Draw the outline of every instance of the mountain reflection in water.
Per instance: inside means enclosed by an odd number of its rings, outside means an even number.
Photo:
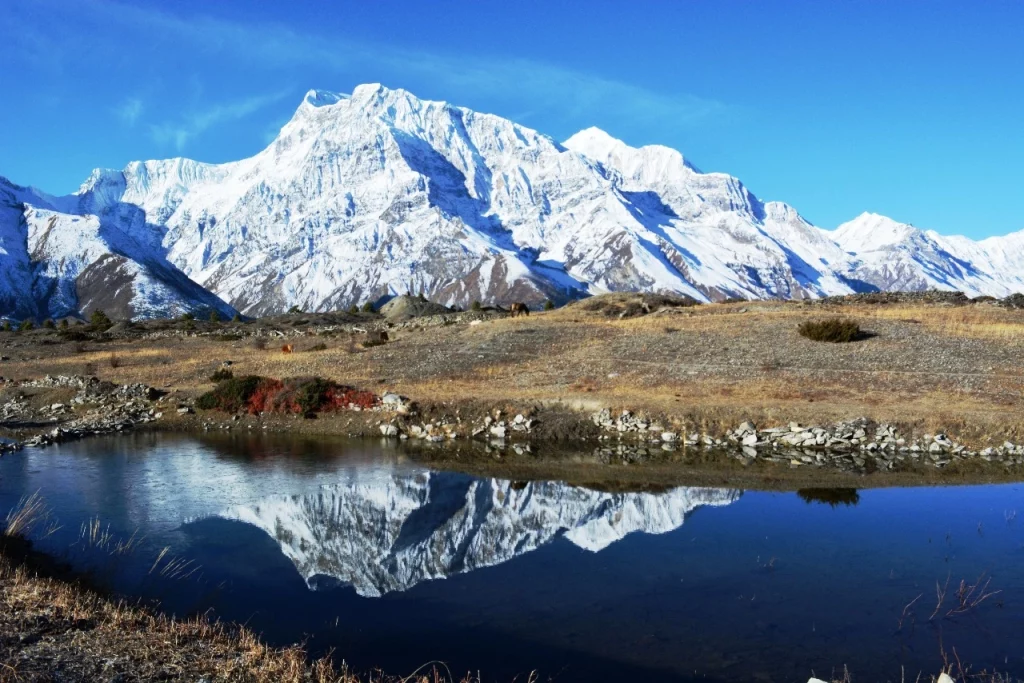
[[[478,479],[458,473],[372,469],[344,472],[345,481],[326,486],[314,494],[271,497],[254,504],[231,507],[214,516],[249,523],[265,531],[281,548],[312,589],[349,584],[362,596],[373,597],[406,590],[423,581],[447,577],[504,562],[534,550],[560,537],[594,553],[634,532],[660,534],[680,527],[691,512],[700,506],[724,506],[736,501],[742,492],[731,489],[680,487],[657,493],[610,493],[554,482],[518,482],[494,479]]]

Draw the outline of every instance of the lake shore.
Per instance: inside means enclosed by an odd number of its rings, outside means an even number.
[[[6,409],[1,436],[22,441],[73,438],[87,405],[72,403],[80,387],[31,385],[46,376],[94,376],[121,386],[147,385],[162,394],[119,421],[99,420],[107,429],[240,430],[315,436],[391,437],[432,443],[475,440],[499,458],[513,458],[557,444],[588,451],[608,465],[739,462],[737,473],[768,466],[768,478],[806,477],[801,470],[873,476],[878,473],[956,480],[968,475],[1005,480],[1024,476],[1024,370],[1018,360],[1024,348],[1024,311],[950,297],[903,296],[882,302],[863,298],[806,303],[762,302],[654,308],[641,296],[609,295],[554,311],[513,319],[497,313],[476,312],[392,321],[370,314],[299,314],[243,323],[183,321],[120,325],[103,333],[80,332],[83,340],[68,342],[58,329],[6,334],[0,407]],[[381,395],[401,395],[413,403],[408,409],[319,413],[314,420],[291,415],[233,415],[194,409],[196,397],[214,386],[209,377],[219,370],[275,378],[317,376]],[[801,338],[795,330],[801,322],[833,315],[855,318],[870,335],[850,344],[828,344]]]
[[[89,588],[66,566],[33,550],[28,542],[16,535],[0,534],[0,602],[5,606],[0,615],[0,683],[61,680],[70,683],[98,681],[235,681],[252,683],[388,683],[398,680],[437,683],[447,679],[428,677],[398,678],[376,674],[361,676],[338,667],[328,658],[311,661],[303,647],[272,648],[244,626],[214,622],[203,616],[175,620],[147,607],[106,596]]]

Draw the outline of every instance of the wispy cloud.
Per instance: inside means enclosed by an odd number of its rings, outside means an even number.
[[[471,91],[482,95],[506,95],[510,92],[523,93],[533,111],[555,113],[588,126],[595,111],[640,122],[690,125],[728,110],[722,102],[689,94],[650,88],[552,64],[524,59],[431,53],[398,47],[295,32],[284,25],[236,22],[205,16],[190,16],[187,20],[160,10],[106,0],[97,0],[85,6],[103,15],[103,21],[130,25],[190,43],[195,50],[231,55],[269,67],[315,66],[368,74],[390,73],[441,84],[445,90]]]
[[[216,125],[242,119],[268,106],[281,100],[289,94],[285,91],[248,98],[236,101],[221,103],[211,107],[193,112],[180,119],[150,125],[150,133],[153,139],[160,144],[171,144],[179,151],[186,147],[189,141]]]
[[[142,114],[144,109],[144,103],[139,97],[128,97],[122,104],[115,108],[114,112],[116,116],[126,124],[133,127],[137,122]]]

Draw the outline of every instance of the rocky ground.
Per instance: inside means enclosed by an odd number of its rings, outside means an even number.
[[[1011,301],[973,301],[954,293],[860,295],[809,302],[741,302],[707,305],[655,296],[613,295],[592,298],[554,311],[513,318],[494,310],[442,313],[424,306],[396,306],[392,317],[370,313],[296,314],[249,322],[159,321],[117,325],[103,332],[84,327],[1,334],[0,436],[25,443],[144,425],[148,428],[237,429],[388,437],[428,442],[475,439],[493,448],[522,451],[555,441],[581,444],[609,462],[648,462],[676,452],[721,452],[741,463],[771,463],[783,470],[814,468],[852,472],[889,472],[955,466],[964,461],[983,463],[1004,474],[1018,471],[1024,460],[1024,367],[1024,312]],[[212,387],[211,373],[227,368],[237,376],[256,374],[271,377],[320,376],[383,395],[408,397],[417,407],[374,414],[322,415],[317,421],[190,411],[196,395]],[[870,335],[846,345],[814,342],[796,334],[799,323],[830,315],[855,318]],[[85,384],[105,387],[103,402]]]

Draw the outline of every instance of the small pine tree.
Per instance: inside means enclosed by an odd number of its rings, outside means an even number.
[[[209,321],[212,323],[219,323],[221,319],[219,315],[216,310],[211,310],[209,316]]]
[[[185,312],[180,316],[179,320],[186,322],[190,322],[195,320],[195,315],[190,312]]]
[[[8,320],[4,320],[2,324],[1,326],[0,324],[0,330],[7,332],[10,332],[12,329],[11,322]]]
[[[349,313],[352,314],[357,314],[359,313],[359,309],[358,305],[354,304],[349,308]]]
[[[232,318],[232,322],[234,323],[238,323],[242,322],[242,320],[240,316],[241,315],[237,313],[236,312]]]
[[[546,311],[554,310],[555,309],[555,305],[553,301],[549,299],[545,301],[543,309]]]
[[[24,319],[20,324],[17,331],[28,331],[33,329],[34,327],[32,320],[28,319]]]
[[[301,308],[296,305],[294,305],[287,310],[288,314],[302,314],[303,312]]]
[[[69,329],[69,323],[66,317],[60,321],[59,326],[58,326],[60,330],[65,330]]]
[[[375,313],[375,308],[372,302],[368,301],[364,303],[361,310],[366,313]]]
[[[476,300],[474,300],[471,305],[470,309],[472,310],[470,311],[480,311],[482,310],[482,306],[480,301]]]
[[[96,331],[104,331],[108,329],[112,326],[112,322],[108,316],[100,309],[97,309],[91,314],[90,321],[92,328]]]
[[[52,319],[46,319],[43,323],[43,327],[47,329],[56,329],[56,325]]]

